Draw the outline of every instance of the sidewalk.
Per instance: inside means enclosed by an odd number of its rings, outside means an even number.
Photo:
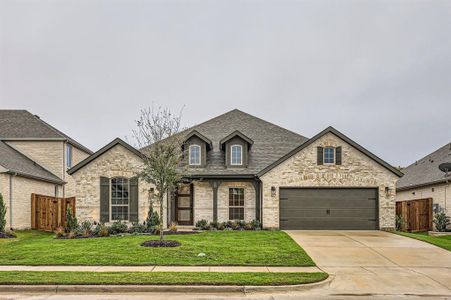
[[[279,273],[284,272],[304,272],[309,273],[318,272],[322,272],[318,267],[295,267],[253,266],[172,266],[0,266],[0,271],[46,271],[53,272],[57,271],[74,272],[265,272],[263,273],[275,272]]]

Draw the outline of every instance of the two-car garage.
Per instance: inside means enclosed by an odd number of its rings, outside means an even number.
[[[335,229],[348,230],[375,230],[379,228],[378,211],[378,188],[280,188],[279,195],[279,213],[280,229],[285,229],[294,230],[298,229],[315,230],[331,230]]]

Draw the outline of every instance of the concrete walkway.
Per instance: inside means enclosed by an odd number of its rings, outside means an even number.
[[[451,295],[451,252],[424,242],[390,233],[381,231],[286,231],[290,236],[303,247],[316,263],[319,268],[330,274],[335,275],[328,292],[339,294],[355,293],[366,294],[402,294]]]
[[[309,273],[316,272],[322,272],[318,267],[284,267],[262,266],[184,266],[0,266],[0,271],[45,271],[52,272],[56,271],[77,272],[262,272],[266,273],[293,272],[305,272]]]

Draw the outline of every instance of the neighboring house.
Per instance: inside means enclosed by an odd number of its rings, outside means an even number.
[[[164,206],[164,227],[172,221],[182,225],[193,226],[199,219],[222,222],[232,220],[261,220],[264,228],[299,229],[393,229],[395,224],[395,201],[396,183],[402,173],[330,126],[310,139],[238,110],[233,110],[179,133],[184,136],[189,174],[177,191],[167,197]],[[108,222],[120,219],[141,222],[146,218],[150,198],[155,191],[153,187],[137,179],[136,172],[143,166],[142,153],[120,139],[116,139],[68,171],[76,180],[77,218]]]
[[[439,169],[439,165],[443,163],[451,163],[451,143],[449,143],[434,152],[426,156],[407,167],[403,170],[404,176],[398,181],[397,188],[397,192],[396,201],[402,201],[429,198],[432,198],[435,209],[437,209],[437,205],[446,210],[448,215],[451,217],[451,173],[447,175]]]
[[[92,154],[90,150],[26,110],[0,110],[0,192],[3,196],[8,210],[7,219],[7,228],[11,227],[17,229],[30,228],[31,222],[31,193],[63,197],[75,196],[75,184],[73,178],[67,174],[66,170]]]

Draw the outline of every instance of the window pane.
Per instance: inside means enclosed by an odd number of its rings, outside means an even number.
[[[334,148],[332,147],[328,147],[324,148],[324,163],[334,163]]]
[[[178,221],[190,221],[191,215],[191,214],[190,210],[178,210]]]
[[[231,164],[234,165],[238,165],[242,164],[242,146],[238,145],[233,145],[231,148]]]
[[[178,197],[178,207],[181,208],[189,208],[191,205],[190,201],[191,202],[189,197]]]
[[[128,220],[128,206],[112,206],[112,220],[122,220],[124,221]]]
[[[127,208],[126,214],[128,214],[129,192],[128,187],[128,179],[124,178],[113,178],[111,181],[111,204],[114,205],[126,205],[126,210]],[[112,211],[112,218],[113,220],[115,216]],[[120,209],[120,214],[123,211],[121,210]],[[116,209],[116,213],[119,213],[117,210]],[[128,215],[127,218],[128,220]],[[121,219],[124,220],[126,219]]]
[[[229,188],[229,219],[232,220],[243,220],[244,218],[244,188]]]
[[[192,165],[200,165],[201,158],[200,155],[200,146],[198,145],[191,145],[189,148],[189,164]]]

